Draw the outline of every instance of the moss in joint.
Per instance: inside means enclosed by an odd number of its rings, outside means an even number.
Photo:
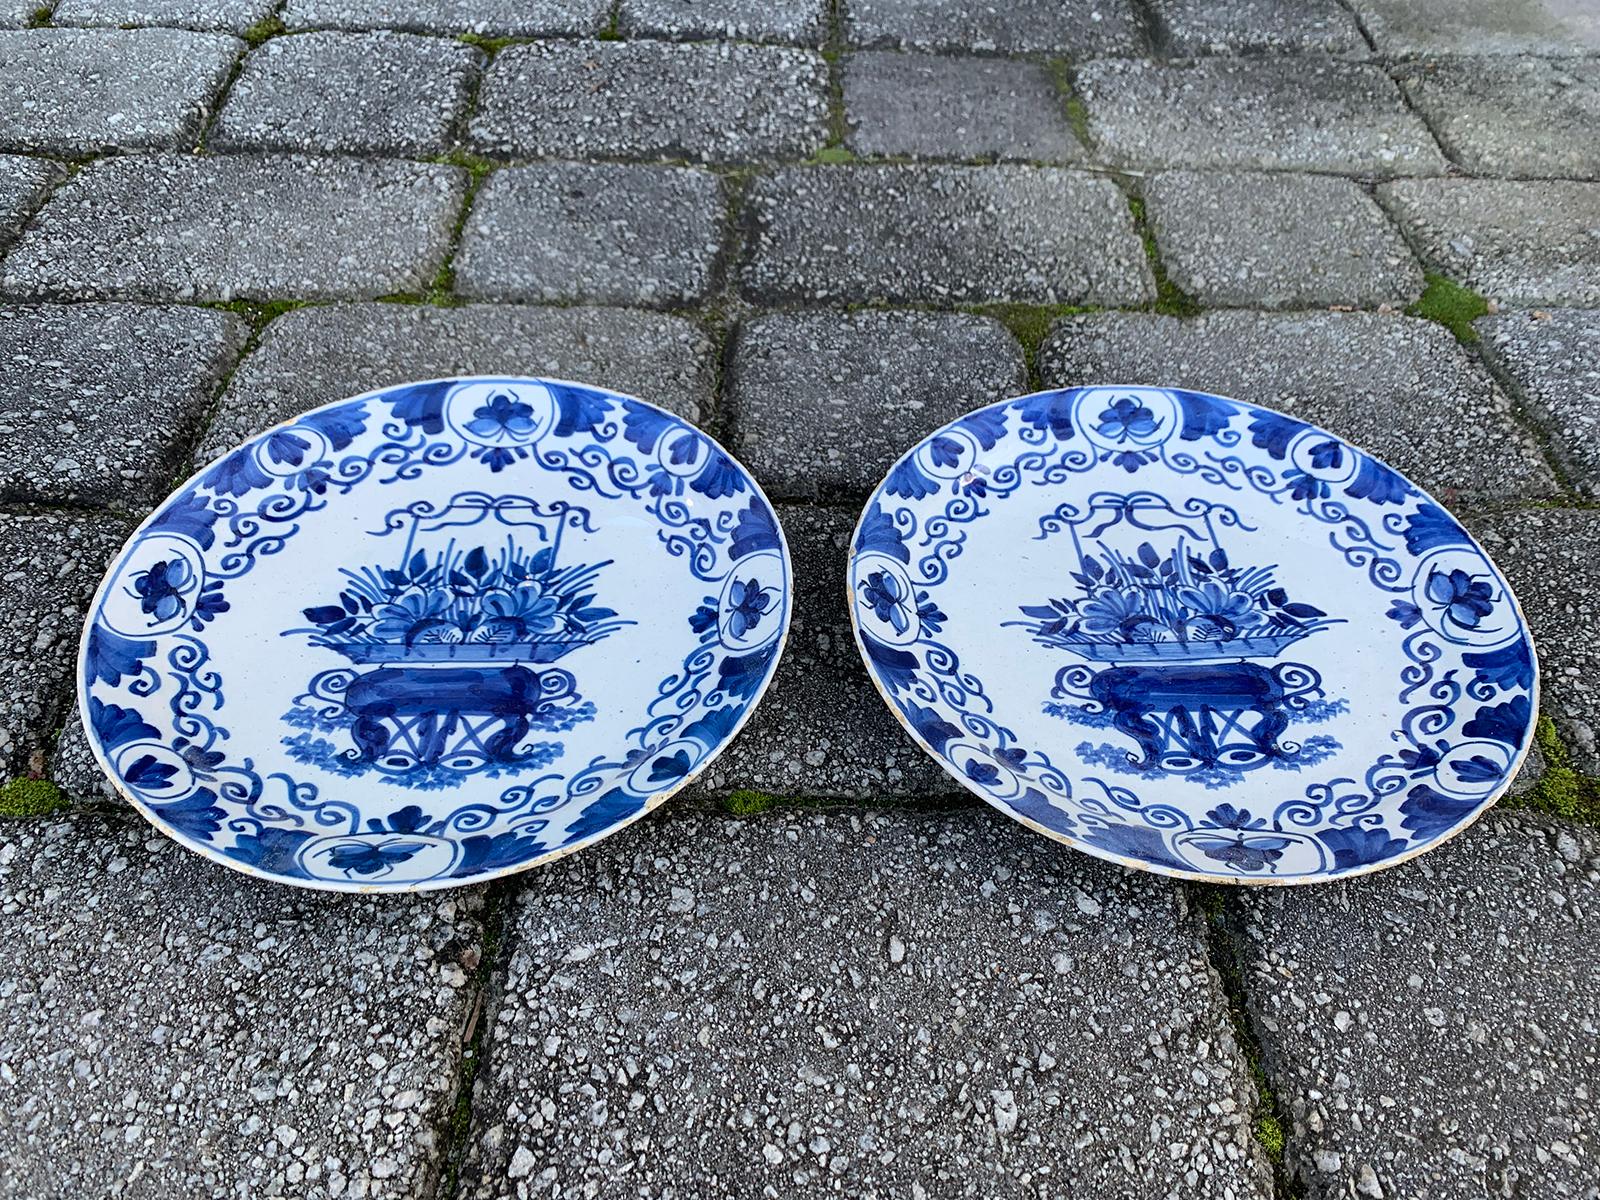
[[[1478,293],[1436,272],[1425,272],[1425,289],[1421,297],[1405,311],[1409,314],[1444,325],[1463,345],[1477,344],[1478,337],[1472,326],[1473,319],[1489,314],[1488,301]]]
[[[838,144],[832,144],[824,147],[813,154],[807,162],[814,164],[834,165],[856,162],[856,156],[845,146]]]
[[[41,816],[67,807],[67,801],[57,786],[48,780],[32,778],[15,778],[0,788],[0,818],[20,818]]]
[[[1570,755],[1549,717],[1541,717],[1535,727],[1535,742],[1544,761],[1544,771],[1531,791],[1521,796],[1503,801],[1506,806],[1536,809],[1569,820],[1600,824],[1600,781],[1582,775],[1572,764]]]
[[[240,36],[250,48],[254,49],[269,39],[287,33],[287,28],[278,16],[272,15],[246,28]]]
[[[488,56],[492,57],[508,46],[516,43],[518,39],[509,37],[490,37],[470,32],[456,35],[457,41],[481,50]]]
[[[1149,226],[1145,204],[1141,197],[1129,195],[1128,202],[1136,230],[1140,237],[1156,284],[1157,296],[1151,310],[1159,314],[1183,318],[1199,315],[1203,310],[1201,305],[1169,279],[1159,255],[1154,235]]]
[[[739,816],[748,816],[769,810],[776,802],[774,797],[767,793],[750,789],[739,789],[730,794],[723,804],[729,812]]]
[[[1041,345],[1055,321],[1064,317],[1099,311],[1096,306],[1050,305],[1034,305],[1013,303],[968,306],[965,310],[997,320],[1004,324],[1022,346],[1031,386],[1037,389],[1041,387],[1038,359]]]
[[[28,24],[31,28],[47,27],[50,23],[53,12],[52,6],[47,4],[35,8],[30,15]]]

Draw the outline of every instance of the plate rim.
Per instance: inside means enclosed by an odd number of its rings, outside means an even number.
[[[963,788],[1006,817],[1061,845],[1122,867],[1188,882],[1258,888],[1308,886],[1344,881],[1396,867],[1439,848],[1478,822],[1511,788],[1537,740],[1542,680],[1536,639],[1509,578],[1461,518],[1408,475],[1356,442],[1290,412],[1223,394],[1169,384],[1094,382],[1058,388],[1044,388],[988,402],[964,411],[919,438],[896,457],[867,495],[850,535],[843,583],[853,640],[874,689],[903,730],[919,749]],[[1032,397],[1105,388],[1193,392],[1288,418],[1341,443],[1392,471],[1427,500],[1438,506],[1466,533],[1471,545],[1506,583],[1506,591],[1529,648],[1533,681],[1529,691],[1531,715],[1528,731],[1500,786],[1489,792],[1476,808],[1443,835],[1388,859],[1340,871],[1287,877],[1228,875],[1171,868],[1107,850],[1043,826],[1009,808],[980,789],[931,748],[886,691],[864,646],[852,578],[861,526],[895,470],[937,434],[974,413],[1005,408]]]
[[[481,886],[553,862],[587,848],[642,819],[699,778],[739,736],[760,705],[778,672],[793,622],[796,582],[788,541],[776,508],[754,473],[715,436],[695,422],[656,403],[600,385],[544,375],[464,374],[405,380],[316,405],[259,430],[220,453],[173,486],[127,536],[110,560],[86,608],[75,659],[74,696],[82,729],[96,766],[117,791],[156,831],[190,851],[251,878],[307,890],[367,895],[420,893]],[[399,388],[437,383],[505,382],[554,384],[598,391],[616,399],[638,403],[695,429],[735,464],[772,516],[787,581],[783,617],[769,670],[727,736],[690,771],[670,787],[650,795],[635,813],[578,841],[527,860],[465,878],[447,878],[395,884],[288,877],[260,869],[166,826],[112,771],[89,721],[85,676],[89,637],[103,598],[125,556],[172,499],[196,485],[197,481],[226,457],[315,413],[379,396]]]

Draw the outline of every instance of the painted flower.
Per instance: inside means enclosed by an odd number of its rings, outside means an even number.
[[[528,633],[542,632],[555,626],[559,604],[557,599],[547,594],[540,584],[530,581],[509,591],[497,590],[486,593],[481,600],[482,613],[491,620],[520,623],[521,628]]]
[[[1205,855],[1209,858],[1241,871],[1255,872],[1277,863],[1283,856],[1283,848],[1290,844],[1288,839],[1275,837],[1255,837],[1248,840],[1242,837],[1236,840],[1217,838],[1206,838],[1200,844]]]
[[[1103,437],[1120,443],[1128,440],[1145,438],[1157,431],[1159,424],[1149,408],[1131,397],[1119,397],[1100,413],[1097,431]]]
[[[1206,640],[1226,640],[1261,622],[1264,618],[1249,594],[1231,590],[1216,582],[1208,581],[1195,586],[1179,589],[1179,598],[1190,612],[1188,623],[1190,636]]]
[[[904,634],[910,627],[908,596],[899,578],[890,572],[876,571],[870,573],[862,586],[863,602],[872,608],[876,618],[891,625],[897,633]]]
[[[133,590],[139,596],[141,611],[151,616],[151,626],[168,620],[184,611],[187,605],[184,595],[194,587],[194,573],[188,562],[181,558],[155,562],[145,571],[133,578]]]
[[[508,393],[496,393],[488,403],[474,410],[473,417],[467,424],[467,429],[477,437],[495,440],[522,441],[534,431],[533,408]]]
[[[1140,593],[1136,590],[1124,591],[1105,589],[1081,605],[1082,627],[1087,632],[1100,634],[1111,633],[1132,633],[1135,627],[1145,622],[1154,623],[1144,609]]]
[[[774,597],[770,591],[762,587],[757,579],[753,578],[747,581],[734,580],[729,592],[728,622],[730,635],[735,638],[740,638],[757,626],[764,615],[770,610]]]
[[[437,622],[448,601],[447,593],[414,588],[402,593],[389,602],[375,609],[372,633],[381,640],[395,642],[416,640],[421,628]]]
[[[1446,619],[1463,628],[1473,629],[1493,610],[1492,585],[1487,579],[1476,579],[1463,569],[1453,569],[1447,572],[1435,570],[1430,574],[1425,590],[1428,599],[1446,613]]]
[[[328,854],[329,865],[348,874],[371,876],[387,875],[398,865],[406,861],[425,847],[425,843],[411,842],[396,839],[380,843],[364,844],[344,844],[334,847]]]

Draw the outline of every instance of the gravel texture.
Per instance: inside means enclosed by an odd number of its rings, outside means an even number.
[[[11,503],[121,503],[150,508],[168,492],[184,448],[245,341],[249,325],[237,316],[205,309],[113,304],[0,307],[0,501]]]
[[[712,346],[701,327],[683,318],[613,309],[468,305],[460,308],[381,304],[343,304],[296,310],[269,324],[258,348],[233,375],[216,414],[195,452],[196,466],[215,458],[260,430],[324,403],[403,382],[465,374],[529,374],[587,382],[643,398],[696,421],[711,398]]]
[[[1561,181],[1510,181],[1459,179],[1404,181],[1381,186],[1378,199],[1399,219],[1429,264],[1477,291],[1506,305],[1600,305],[1600,183]]]
[[[1396,85],[1378,66],[1311,55],[1201,59],[1164,65],[1140,60],[1110,60],[1086,64],[1075,76],[1075,85],[1087,108],[1091,138],[1098,151],[1115,164],[1132,167],[1177,167],[1312,170],[1380,175],[1440,174],[1447,165],[1430,133],[1418,117],[1407,109]]]
[[[850,130],[845,144],[858,155],[1075,162],[1086,156],[1067,122],[1062,96],[1047,69],[1037,64],[1013,60],[968,58],[886,52],[860,52],[846,59],[843,74],[844,104]]]
[[[1027,392],[1027,371],[1020,346],[1004,327],[992,319],[967,314],[892,312],[814,312],[760,316],[740,327],[725,388],[731,415],[731,447],[772,496],[792,498],[864,494],[874,488],[901,454],[923,436],[975,407]]]
[[[1442,326],[1412,318],[1356,313],[1257,314],[1246,312],[1220,312],[1185,321],[1145,314],[1101,314],[1072,317],[1057,323],[1040,351],[1040,367],[1046,386],[1061,387],[1108,381],[1196,388],[1265,405],[1316,423],[1378,455],[1448,505],[1469,497],[1497,500],[1551,495],[1559,489],[1535,442],[1512,418],[1510,401]]]
[[[181,1197],[265,1196],[394,1198],[431,1195],[441,1161],[440,1133],[451,1113],[482,940],[480,892],[374,897],[312,893],[250,880],[183,850],[136,819],[79,818],[0,825],[0,902],[9,935],[0,941],[0,977],[6,980],[7,1022],[1,1040],[6,1088],[0,1128],[8,1159],[0,1195],[48,1200],[116,1194],[129,1200]]]
[[[266,19],[277,5],[278,0],[57,0],[51,17],[52,23],[58,26],[113,27],[166,27],[210,31],[242,32]]]
[[[0,636],[0,783],[18,775],[44,775],[48,750],[68,695],[82,617],[90,597],[126,532],[118,521],[103,516],[58,514],[36,515],[0,514]],[[5,1034],[0,1031],[0,1064],[12,1061],[4,1049]],[[0,1106],[0,1122],[11,1107]],[[0,980],[8,979],[8,972],[0,969]]]
[[[739,789],[752,789],[785,799],[857,799],[879,803],[949,796],[960,789],[933,760],[907,737],[868,677],[850,630],[844,585],[849,540],[857,515],[851,508],[778,505],[778,512],[794,563],[795,602],[785,650],[769,690],[748,725],[691,788],[700,797],[724,797]]]
[[[680,44],[664,42],[551,41],[512,47],[500,52],[486,74],[469,130],[473,146],[487,154],[508,157],[685,160],[713,163],[803,158],[823,146],[827,136],[828,99],[827,66],[821,56],[809,50],[742,44]]]
[[[1485,353],[1510,380],[1544,430],[1573,483],[1589,497],[1600,496],[1600,310],[1565,310],[1513,312],[1482,318],[1475,323]]]
[[[1366,56],[1367,45],[1350,13],[1336,0],[1232,0],[1228,4],[1210,0],[1150,0],[1150,7],[1162,41],[1172,57],[1190,57],[1210,54],[1327,52],[1347,56]]]
[[[330,28],[353,30],[394,29],[428,33],[453,34],[469,32],[492,37],[585,36],[601,32],[609,20],[613,0],[287,0],[281,15],[289,29]]]
[[[22,230],[26,222],[52,188],[66,174],[62,168],[51,162],[22,156],[0,155],[0,250],[4,249]]]
[[[1005,165],[977,167],[852,166],[790,169],[756,180],[746,201],[747,213],[756,224],[742,288],[749,299],[780,303],[881,301],[889,303],[1007,301],[1038,303],[1138,303],[1154,298],[1154,282],[1123,196],[1109,179],[1063,169]]]
[[[680,39],[723,38],[817,46],[825,39],[829,5],[828,0],[620,0],[619,28],[622,35]]]
[[[972,3],[968,0],[851,0],[844,8],[846,42],[856,46],[889,47],[946,52],[1056,53],[1073,57],[1140,52],[1144,43],[1128,0],[1007,0],[1003,3]]]
[[[442,153],[450,148],[485,56],[479,50],[452,40],[395,32],[354,34],[316,33],[272,38],[248,56],[207,143],[215,150],[268,149],[418,156]]]
[[[503,169],[492,174],[480,190],[463,232],[454,264],[456,291],[470,298],[663,305],[689,304],[706,294],[713,280],[725,217],[721,187],[715,176],[700,169],[638,165],[557,163]]]
[[[18,29],[28,27],[33,19],[34,13],[40,6],[36,0],[0,0],[0,29]]]
[[[12,295],[54,299],[107,298],[202,300],[369,297],[421,289],[433,279],[444,259],[465,189],[465,172],[457,168],[383,160],[336,159],[270,155],[212,157],[151,155],[98,160],[86,166],[54,195],[5,260],[0,287]]]
[[[1472,830],[1402,870],[1314,889],[1243,889],[1245,980],[1273,1091],[1292,1117],[1285,1162],[1308,1200],[1490,1196],[1589,1197],[1595,1195],[1596,1095],[1600,1090],[1600,1038],[1593,1016],[1600,1001],[1600,973],[1592,950],[1600,930],[1600,831],[1528,815],[1489,814]]]
[[[1553,719],[1577,767],[1589,775],[1600,775],[1600,748],[1594,721],[1600,708],[1600,650],[1594,638],[1600,610],[1600,511],[1547,509],[1482,513],[1470,522],[1471,528],[1508,578],[1526,616],[1539,656],[1541,709]]]
[[[1170,280],[1207,306],[1294,308],[1342,305],[1365,307],[1413,301],[1423,290],[1423,275],[1402,237],[1381,208],[1354,181],[1323,176],[1173,172],[1155,175],[1142,185],[1149,220]]]
[[[1038,838],[988,811],[781,813],[746,821],[677,809],[534,874],[508,915],[509,962],[487,1027],[461,1195],[479,1200],[557,1195],[743,1196],[1224,1197],[1251,1200],[1272,1195],[1266,1163],[1248,1128],[1253,1089],[1206,955],[1202,920],[1172,883],[1116,870]]]
[[[244,43],[226,35],[167,29],[94,30],[67,29],[28,29],[0,33],[0,149],[81,156],[118,148],[141,149],[191,147],[198,138],[205,117],[231,71]]]
[[[1594,178],[1600,175],[1600,89],[1600,59],[1463,58],[1405,64],[1397,78],[1413,105],[1429,122],[1452,157],[1474,174]]]
[[[1587,0],[1350,0],[1352,7],[1382,54],[1401,56],[1444,53],[1474,55],[1517,54],[1563,54],[1600,50],[1600,12]]]

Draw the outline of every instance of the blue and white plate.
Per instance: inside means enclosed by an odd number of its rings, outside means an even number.
[[[791,569],[784,537],[756,481],[711,438],[658,407],[593,387],[541,378],[456,378],[404,385],[331,404],[263,433],[189,479],[129,540],[94,598],[81,646],[79,675],[84,723],[99,764],[143,814],[186,847],[250,874],[330,890],[427,889],[484,881],[575,850],[633,821],[689,782],[727,745],[757,705],[781,653],[790,617]]]
[[[1536,656],[1525,622],[1501,572],[1445,508],[1382,462],[1324,431],[1271,410],[1199,392],[1115,386],[1045,392],[993,405],[956,420],[908,451],[873,494],[854,533],[849,573],[851,619],[871,676],[910,735],[966,788],[1032,828],[1104,859],[1160,873],[1218,883],[1301,883],[1359,874],[1411,858],[1468,826],[1510,784],[1530,744],[1537,698]]]

